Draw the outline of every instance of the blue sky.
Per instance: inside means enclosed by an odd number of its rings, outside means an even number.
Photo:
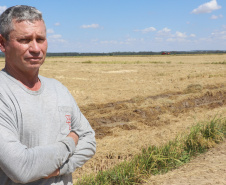
[[[48,52],[97,52],[136,51],[179,51],[202,50],[226,50],[226,0],[132,0],[58,0],[8,0],[0,1],[0,13],[9,7],[19,4],[34,6],[42,12],[47,28]]]

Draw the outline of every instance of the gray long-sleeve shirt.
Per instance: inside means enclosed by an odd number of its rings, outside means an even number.
[[[89,123],[80,111],[76,103],[66,87],[56,80],[39,76],[42,85],[38,91],[32,91],[28,89],[22,84],[4,71],[3,69],[0,73],[0,185],[16,185],[20,184],[39,185],[72,185],[72,177],[71,173],[77,168],[81,166],[94,155],[96,149],[95,134]],[[79,136],[78,144],[76,147],[72,138],[66,137],[71,131],[75,131]],[[60,176],[47,179],[42,179],[57,169],[60,168]]]

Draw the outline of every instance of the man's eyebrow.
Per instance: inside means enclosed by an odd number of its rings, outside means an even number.
[[[29,34],[24,34],[19,36],[20,38],[24,38],[33,37],[33,35],[28,33]],[[37,37],[44,37],[45,39],[46,35],[45,33],[41,34],[36,34]]]

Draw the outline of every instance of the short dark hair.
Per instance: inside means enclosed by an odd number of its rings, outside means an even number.
[[[30,21],[30,22],[42,20],[44,23],[44,21],[42,17],[42,13],[34,7],[23,5],[16,5],[18,6],[14,6],[7,9],[0,15],[0,33],[4,38],[8,40],[10,32],[13,31],[14,27],[13,26],[13,20],[15,20],[17,22],[26,21]]]

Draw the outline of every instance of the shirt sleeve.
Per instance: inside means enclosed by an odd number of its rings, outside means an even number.
[[[46,177],[60,167],[72,156],[75,151],[75,144],[72,138],[67,137],[60,141],[50,145],[42,146],[38,146],[33,148],[29,148],[21,143],[19,139],[18,128],[16,127],[16,123],[15,118],[12,111],[0,93],[0,168],[13,182],[18,183],[26,183],[34,181]]]
[[[72,157],[68,158],[70,159],[62,165],[60,169],[60,175],[72,173],[78,168],[80,167],[91,158],[92,158],[96,151],[96,147],[95,134],[94,130],[91,127],[88,121],[81,112],[73,98],[72,102],[73,101],[74,102],[73,115],[71,122],[72,130],[73,131],[79,136],[79,140],[75,151],[72,156]]]

